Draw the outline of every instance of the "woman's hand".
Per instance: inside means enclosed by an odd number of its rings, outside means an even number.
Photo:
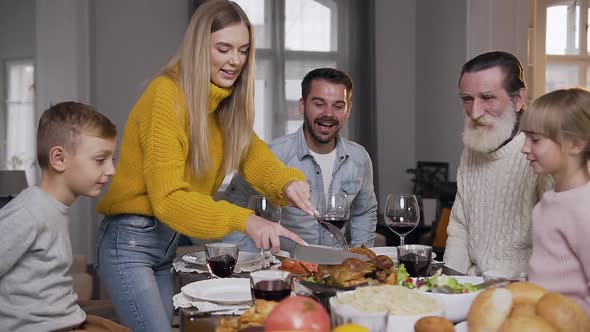
[[[303,181],[291,181],[286,184],[283,189],[283,194],[287,201],[289,205],[297,208],[311,215],[317,215],[318,213],[311,202],[310,188],[307,182]]]
[[[308,244],[296,234],[288,230],[275,222],[270,221],[252,214],[247,219],[244,232],[255,242],[257,248],[262,248],[266,250],[270,248],[272,253],[277,253],[280,249],[280,243],[279,236],[283,236],[292,240],[301,245],[307,246]]]

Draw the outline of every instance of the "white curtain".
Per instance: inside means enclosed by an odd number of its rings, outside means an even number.
[[[36,158],[36,143],[35,139],[36,135],[36,119],[34,111],[34,66],[32,61],[26,61],[13,61],[7,62],[8,93],[6,102],[7,118],[5,168],[16,170],[25,170],[29,184],[35,183],[35,170],[34,166]]]

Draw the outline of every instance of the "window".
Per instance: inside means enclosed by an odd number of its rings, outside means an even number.
[[[26,170],[29,183],[34,180],[34,169],[30,166],[33,166],[36,159],[36,154],[35,129],[36,119],[34,111],[34,66],[32,60],[16,60],[6,62],[6,85],[7,89],[6,108],[6,131],[5,148],[2,168],[13,170]]]
[[[256,68],[255,103],[256,110],[254,130],[266,142],[297,130],[303,121],[297,104],[301,96],[300,83],[305,74],[312,69],[320,67],[341,67],[338,58],[339,45],[338,40],[339,7],[337,0],[235,0],[245,11],[255,28],[257,53]]]
[[[539,81],[534,84],[544,88],[537,92],[535,96],[558,89],[577,86],[590,87],[590,54],[587,49],[589,43],[587,29],[589,22],[589,0],[537,0],[540,8],[536,12],[536,18],[539,22],[540,46],[535,53],[541,55],[542,65],[535,69],[535,76],[543,79]]]

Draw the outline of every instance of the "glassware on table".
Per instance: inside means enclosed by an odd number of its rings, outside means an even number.
[[[350,210],[347,196],[342,193],[334,193],[330,192],[319,196],[316,206],[319,215],[315,216],[319,223],[327,229],[343,250],[348,251],[349,247],[342,230],[350,219]]]
[[[425,277],[429,276],[432,259],[432,247],[427,245],[401,245],[397,247],[398,264],[403,264],[411,277]]]
[[[330,313],[332,328],[345,324],[353,323],[365,327],[371,332],[383,332],[387,331],[389,312],[387,311],[373,312],[370,313],[362,312],[348,304],[342,304],[337,302],[337,296],[330,298]]]
[[[286,297],[290,296],[292,288],[292,276],[288,271],[272,270],[261,270],[250,273],[250,285],[253,299],[260,299],[272,301],[280,301]]]
[[[387,198],[384,214],[386,223],[389,229],[400,237],[400,245],[404,245],[404,237],[415,229],[419,223],[420,219],[420,208],[415,195],[409,194],[394,195],[390,194]]]
[[[208,269],[212,277],[221,278],[230,277],[232,274],[238,259],[239,252],[239,248],[237,244],[225,243],[207,243],[205,246],[205,250]]]
[[[248,201],[247,208],[252,210],[256,215],[265,219],[269,221],[276,222],[280,224],[281,218],[281,207],[275,206],[270,202],[269,198],[263,195],[252,195]],[[262,263],[262,267],[265,268],[269,267],[270,263],[270,259],[266,259],[266,251],[263,249],[261,249]]]
[[[515,282],[526,281],[528,276],[526,272],[518,271],[511,271],[505,270],[498,269],[494,270],[483,271],[483,275],[484,281],[494,280],[501,279],[505,279],[509,283]]]

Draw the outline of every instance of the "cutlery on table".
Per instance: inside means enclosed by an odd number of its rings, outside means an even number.
[[[479,284],[474,285],[472,286],[478,290],[481,290],[486,288],[490,286],[505,283],[509,282],[508,281],[508,280],[500,278],[501,279],[491,279]],[[455,292],[452,288],[446,285],[442,285],[431,289],[432,294],[433,293],[452,294],[460,294]]]
[[[319,215],[318,214],[314,214],[315,219],[317,220],[319,224],[323,226],[336,240],[340,246],[344,251],[348,251],[351,249],[350,248],[341,230],[335,226],[327,222],[323,221]]]

